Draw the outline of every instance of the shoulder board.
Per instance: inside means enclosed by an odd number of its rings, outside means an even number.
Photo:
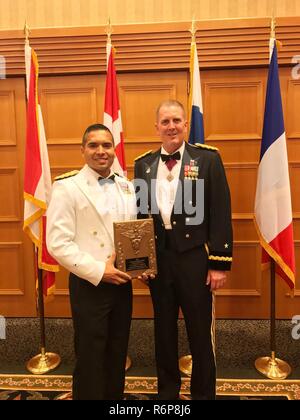
[[[79,171],[78,170],[74,170],[69,172],[68,172],[60,175],[56,177],[55,176],[55,181],[71,177],[77,174],[78,174]]]
[[[219,149],[217,147],[211,146],[204,144],[200,143],[196,143],[195,145],[196,147],[205,149],[209,150],[218,151]]]
[[[151,154],[152,152],[152,150],[150,150],[144,153],[145,154],[140,155],[136,158],[134,160],[136,161],[146,156]]]
[[[125,180],[128,180],[128,178],[124,175],[114,172],[114,175]]]

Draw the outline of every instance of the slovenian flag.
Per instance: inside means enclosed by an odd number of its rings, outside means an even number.
[[[106,88],[105,92],[104,115],[104,125],[109,128],[113,135],[114,139],[116,155],[113,166],[113,170],[120,175],[126,175],[126,169],[124,145],[124,140],[119,100],[118,89],[115,65],[114,64],[114,50],[110,41],[108,41],[106,50],[107,54],[107,65]]]
[[[276,262],[276,271],[288,284],[293,289],[295,285],[295,262],[293,236],[292,213],[287,151],[285,131],[284,126],[280,86],[278,71],[276,39],[270,38],[270,61],[267,88],[263,131],[255,201],[255,222],[264,255],[264,261],[269,261],[271,257]]]
[[[200,75],[196,42],[192,41],[191,45],[190,62],[190,82],[189,105],[190,128],[189,137],[189,143],[193,144],[198,143],[204,143],[204,135],[203,112],[202,99],[201,88]]]

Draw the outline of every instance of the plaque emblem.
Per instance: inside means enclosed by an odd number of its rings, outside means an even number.
[[[118,269],[127,273],[133,278],[140,276],[144,271],[148,274],[157,274],[156,252],[155,245],[153,220],[151,218],[147,219],[142,219],[123,222],[114,222],[114,236],[116,255],[116,265]]]

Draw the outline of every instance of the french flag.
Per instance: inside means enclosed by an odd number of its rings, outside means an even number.
[[[196,42],[192,41],[191,45],[190,62],[190,83],[189,104],[190,126],[189,138],[188,142],[191,144],[200,143],[204,144],[204,135],[203,112],[202,99],[201,88],[200,75]]]
[[[106,88],[105,94],[104,115],[104,125],[109,128],[113,135],[115,144],[115,151],[116,155],[113,166],[113,170],[120,175],[126,175],[126,170],[124,146],[124,140],[119,100],[118,89],[115,65],[114,64],[114,50],[109,40],[106,47],[107,57],[107,65]]]
[[[288,284],[292,290],[295,286],[295,261],[293,235],[292,214],[287,150],[282,107],[278,69],[276,39],[270,38],[270,61],[267,86],[263,131],[255,201],[255,223],[264,255],[264,261],[268,261],[272,258],[276,264],[276,271]]]

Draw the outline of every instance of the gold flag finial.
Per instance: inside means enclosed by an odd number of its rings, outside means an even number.
[[[276,25],[276,20],[273,12],[273,15],[271,19],[271,38],[276,38],[276,31],[275,33]]]
[[[193,16],[191,28],[189,30],[192,36],[192,42],[195,42],[197,29],[196,23],[194,18]]]
[[[274,8],[273,10],[273,15],[271,19],[271,35],[270,33],[271,38],[275,39],[277,48],[277,50],[279,50],[281,49],[283,45],[282,42],[277,40],[276,37],[276,20],[274,12]]]
[[[276,13],[276,6],[277,8],[276,0],[272,0],[272,8],[271,27],[271,35],[270,33],[271,38],[276,38],[276,32],[275,34],[276,24],[276,17],[275,19]]]
[[[28,44],[29,41],[30,29],[28,25],[26,20],[25,19],[24,30],[25,40]]]
[[[111,42],[111,34],[113,33],[113,29],[111,23],[110,18],[109,16],[108,21],[105,32],[107,35],[107,40],[110,44]]]

